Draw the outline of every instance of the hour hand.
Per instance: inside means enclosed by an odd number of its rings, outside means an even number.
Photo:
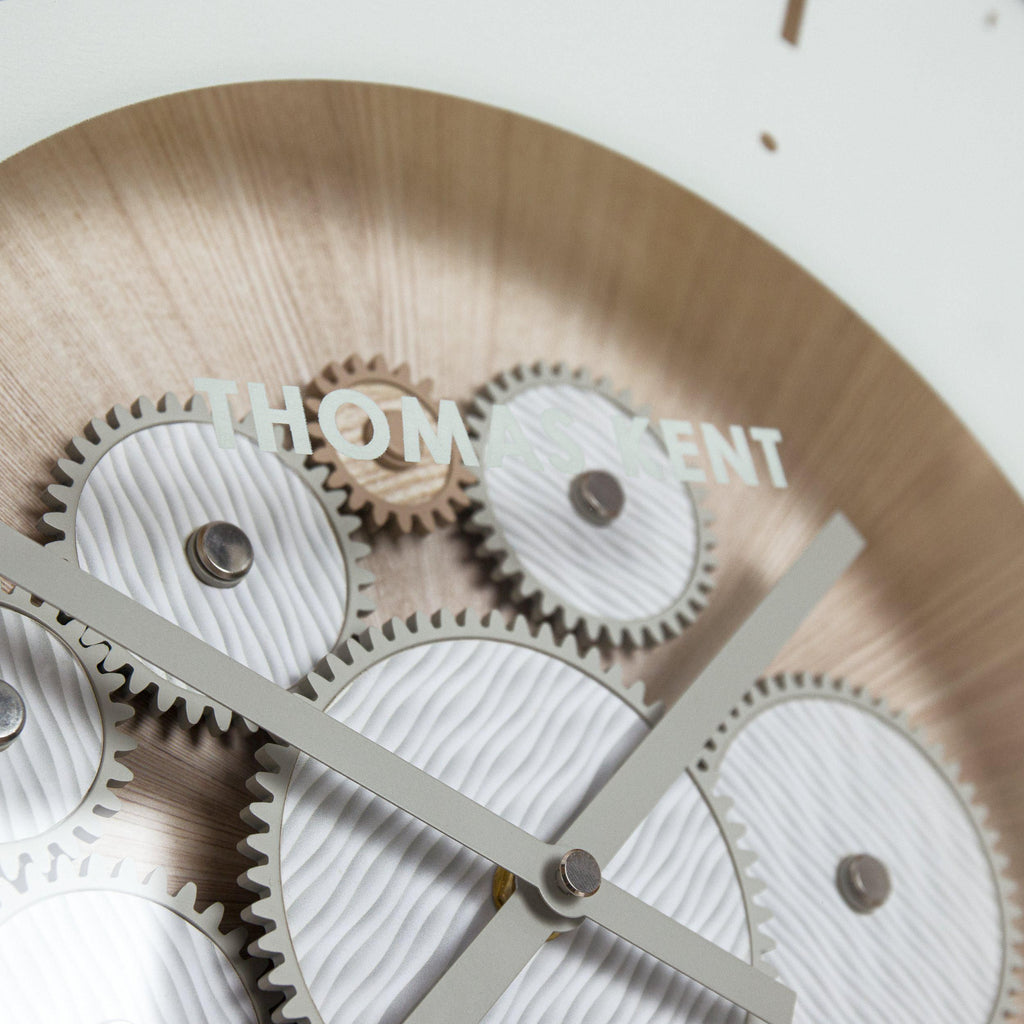
[[[562,836],[567,845],[585,848],[604,864],[610,860],[680,775],[694,761],[716,729],[807,616],[864,548],[863,538],[840,512],[832,517],[753,612],[601,790]]]

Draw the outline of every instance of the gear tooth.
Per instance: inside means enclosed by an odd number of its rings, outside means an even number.
[[[62,539],[67,535],[65,530],[66,520],[63,512],[50,512],[44,514],[40,520],[40,530],[45,538]]]
[[[324,456],[321,450],[312,454],[307,460],[306,466],[312,487],[324,490],[337,489],[328,487],[328,478],[330,475],[327,465],[318,464],[318,460]]]
[[[134,419],[155,417],[158,412],[157,408],[154,402],[146,396],[139,396],[131,406],[131,414]]]
[[[441,630],[457,628],[460,622],[464,623],[472,619],[467,609],[461,613],[457,622],[456,615],[447,608],[441,608],[435,615],[431,617],[431,622],[435,629]]]
[[[85,438],[95,446],[105,442],[110,433],[110,428],[105,420],[94,416],[88,423],[85,428],[84,433]]]
[[[67,854],[61,854],[54,859],[51,869],[53,878],[60,880],[66,880],[85,875],[92,860],[91,856],[86,857],[79,863],[75,863]],[[42,867],[31,861],[26,865],[26,882],[41,883],[45,877]]]
[[[95,444],[83,436],[75,436],[65,444],[64,449],[68,462],[78,465],[84,464],[87,460],[90,454],[95,448]]]
[[[367,499],[367,503],[371,510],[371,521],[374,528],[379,530],[385,526],[391,517],[391,514],[379,504],[370,504]],[[405,530],[401,532],[409,532]]]
[[[476,441],[481,442],[489,420],[488,405],[482,397],[470,399],[464,420],[470,438]],[[478,457],[482,457],[482,452],[478,451]]]
[[[117,878],[136,887],[140,882],[137,862],[132,858],[124,858],[118,862],[115,869]]]
[[[212,418],[210,407],[204,395],[198,393],[189,397],[184,408],[184,412],[189,413],[197,419],[207,420]],[[246,418],[251,419],[251,412],[242,422],[244,423]]]
[[[105,418],[108,425],[112,430],[116,431],[131,425],[134,418],[131,411],[122,405],[118,404],[112,407],[107,413]]]
[[[344,371],[343,367],[338,361],[332,361],[325,366],[318,377],[314,379],[313,386],[319,393],[325,394],[334,389],[335,385],[339,383]]]
[[[589,368],[585,366],[581,366],[572,372],[569,378],[575,384],[582,387],[593,387],[600,391],[602,382],[605,378],[595,380]]]
[[[482,614],[474,608],[468,608],[463,610],[459,620],[461,625],[469,629],[502,630],[508,630],[508,625],[499,611],[495,609],[490,609]]]
[[[596,670],[601,670],[603,662],[599,648],[593,645],[583,656],[583,662],[589,669]],[[615,672],[615,676],[620,682],[622,675],[620,665],[614,664],[608,670],[609,675]],[[633,685],[638,687],[641,691],[645,688],[642,681],[639,680]]]
[[[47,489],[60,498],[63,505],[67,507],[67,502],[66,498],[77,477],[82,458],[68,457],[70,458],[58,458],[54,472],[57,485]]]
[[[498,554],[503,548],[502,539],[493,533],[488,533],[483,539],[479,546],[480,550],[489,555]]]
[[[550,622],[542,622],[536,628],[536,634],[537,639],[544,643],[552,645],[556,645],[556,638]],[[525,624],[527,620],[519,620]]]
[[[27,866],[31,866],[28,862],[26,857],[21,856],[13,850],[6,850],[0,847],[0,879],[3,879],[18,887],[20,877]],[[0,899],[0,910],[4,903]],[[21,884],[25,884],[22,877]]]
[[[414,514],[404,509],[394,514],[394,518],[398,531],[402,534],[408,534],[416,530],[423,533],[428,532],[428,525],[418,512]]]
[[[754,853],[746,849],[737,849],[736,856],[736,860],[742,870],[748,872],[757,859]]]
[[[175,417],[186,411],[177,395],[171,392],[165,392],[157,401],[156,407],[158,413],[171,417]]]
[[[526,616],[520,615],[515,616],[511,623],[505,623],[499,613],[495,612],[495,627],[504,629],[521,642],[528,643],[535,638],[541,643],[554,644],[554,637],[549,628],[545,633],[541,633],[539,627],[536,633],[530,620]]]
[[[183,893],[190,903],[194,903],[198,893],[195,884],[191,882],[182,885],[177,893],[171,893],[171,886],[167,871],[162,865],[152,869],[141,878],[142,884],[157,889],[164,894],[170,893],[175,896],[181,896]],[[134,866],[137,875],[138,867]],[[188,898],[190,892],[192,897]]]

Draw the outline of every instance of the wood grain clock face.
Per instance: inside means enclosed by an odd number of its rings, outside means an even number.
[[[42,595],[100,632],[43,613],[15,587],[4,610],[8,683],[21,690],[42,734],[30,757],[22,735],[0,757],[22,790],[71,788],[47,824],[42,792],[3,812],[0,947],[28,957],[24,1019],[60,1019],[42,997],[33,935],[65,928],[158,939],[161,970],[191,991],[180,1004],[114,984],[125,968],[97,937],[79,941],[68,969],[96,979],[88,1020],[123,1020],[159,1007],[166,1020],[269,1020],[260,973],[284,1020],[531,1020],[744,1021],[746,1009],[775,1020],[990,1022],[1008,1003],[1015,930],[1006,895],[1024,854],[1020,684],[1024,671],[1024,511],[1019,498],[940,400],[855,313],[778,251],[693,194],[591,143],[509,113],[425,92],[347,83],[265,83],[184,93],[105,115],[38,144],[0,165],[0,341],[4,408],[0,518],[38,540],[44,512],[52,563],[63,557],[245,665],[236,702],[210,692],[264,729],[253,731],[205,696],[209,664],[190,677],[86,588]],[[295,454],[259,451],[251,424],[225,450],[201,407],[133,401],[193,395],[197,379],[266,383],[272,407],[296,384],[311,402],[349,385],[373,397],[395,425],[402,395],[457,401],[482,466],[409,473],[393,450],[357,466],[317,448],[332,477]],[[560,890],[531,878],[532,845],[498,856],[465,804],[433,820],[403,783],[366,790],[323,767],[317,720],[344,725],[480,804],[535,842],[581,841],[559,864]],[[808,606],[787,628],[766,626],[763,601],[780,601],[794,562],[815,576],[838,511],[864,540],[826,583],[799,584]],[[53,852],[87,852],[67,830],[47,832],[88,803],[83,829],[98,833],[94,854],[163,868],[186,895],[79,860],[44,879]],[[234,587],[197,553],[196,530],[222,519],[241,529],[253,550]],[[640,901],[729,956],[720,976],[706,947],[685,964],[681,932],[658,944]],[[752,614],[764,660],[730,677],[719,653]],[[495,422],[512,411],[540,468],[514,446],[500,467],[485,457]],[[614,843],[600,786],[609,778],[644,809]],[[73,683],[99,705],[67,765],[51,752],[75,721]],[[5,540],[0,574],[40,592],[65,576],[23,567]],[[253,960],[200,910],[214,900],[248,925]],[[651,749],[671,729],[686,753],[669,782]],[[464,972],[497,933],[503,955],[471,986]],[[614,425],[644,416],[631,473]],[[579,465],[551,469],[572,447],[554,442],[559,408],[579,446]],[[43,726],[29,674],[45,705],[55,687],[69,722]],[[985,805],[1013,867],[1000,863],[975,808]],[[659,702],[709,724],[696,742]],[[189,728],[167,710],[173,702],[208,724]],[[784,30],[797,39],[803,4],[791,3]],[[361,444],[362,419],[331,420]],[[678,479],[680,464],[705,476],[704,486]],[[345,647],[365,626],[384,628]]]

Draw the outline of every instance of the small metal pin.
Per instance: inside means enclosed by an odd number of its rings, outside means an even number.
[[[403,470],[414,464],[405,460],[404,449],[403,421],[400,409],[385,410],[385,416],[389,427],[390,437],[387,448],[376,460],[382,467],[393,470]],[[363,430],[363,441],[366,445],[372,440],[374,433],[372,421],[367,418]]]
[[[610,524],[621,514],[625,504],[625,494],[621,485],[614,475],[604,470],[589,470],[579,474],[570,482],[569,493],[570,501],[577,512],[592,525],[603,526]]]
[[[254,561],[254,554],[251,542],[242,529],[235,525],[224,521],[214,521],[201,526],[191,534],[186,542],[186,554],[194,574],[202,582],[210,586],[227,588],[237,586],[251,569]]]
[[[563,856],[559,864],[558,873],[559,884],[566,893],[579,897],[588,897],[594,895],[600,887],[602,879],[600,867],[596,859],[587,851],[580,849],[571,849]]]
[[[4,751],[18,738],[26,723],[26,708],[23,700],[18,692],[14,688],[4,681],[0,679],[0,752]]]
[[[839,892],[849,907],[858,913],[865,914],[871,913],[883,905],[891,894],[892,885],[888,870],[882,861],[868,854],[857,854],[845,857],[838,865],[836,876],[836,883]]]

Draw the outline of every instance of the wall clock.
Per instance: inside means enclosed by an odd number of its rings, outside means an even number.
[[[31,533],[54,457],[90,416],[168,390],[190,395],[195,376],[299,385],[353,351],[434,378],[434,394],[468,401],[482,385],[526,360],[547,366],[498,379],[507,396],[562,383],[587,396],[604,392],[557,376],[558,360],[605,376],[666,419],[779,429],[787,487],[773,486],[766,452],[753,448],[756,485],[714,479],[694,504],[713,515],[718,567],[678,636],[612,634],[574,622],[552,583],[531,601],[516,566],[491,583],[515,532],[470,534],[444,527],[422,537],[386,527],[353,557],[373,572],[374,621],[444,609],[521,610],[553,620],[555,632],[444,617],[386,630],[317,669],[301,697],[372,734],[379,694],[397,694],[420,657],[437,659],[429,678],[448,681],[414,719],[425,724],[448,692],[472,699],[472,679],[495,678],[479,699],[497,699],[500,662],[519,680],[538,664],[540,705],[500,703],[505,730],[537,731],[527,713],[576,723],[559,732],[575,772],[522,743],[514,776],[532,775],[539,795],[565,790],[569,804],[524,828],[548,829],[608,773],[656,718],[655,700],[673,703],[839,509],[867,542],[864,554],[811,604],[810,617],[743,684],[703,737],[690,777],[653,809],[698,831],[722,875],[716,901],[732,914],[731,953],[776,966],[808,1021],[823,1012],[798,965],[808,963],[805,941],[785,930],[790,900],[776,900],[772,924],[757,911],[784,889],[770,871],[782,839],[756,821],[768,795],[744,791],[743,757],[774,779],[757,743],[772,745],[772,730],[803,740],[792,756],[827,765],[808,739],[829,735],[826,725],[785,720],[811,706],[838,720],[844,748],[890,752],[883,807],[930,792],[925,829],[941,831],[961,860],[910,857],[921,879],[958,878],[970,906],[988,905],[971,949],[988,951],[953,1019],[988,1019],[1007,1002],[1010,923],[1001,869],[975,824],[973,801],[945,781],[956,757],[1012,849],[1019,820],[1018,732],[1011,714],[1020,650],[1020,500],[941,404],[864,323],[786,258],[695,196],[594,145],[499,111],[413,91],[338,83],[230,86],[157,101],[72,129],[3,165],[5,362],[21,414],[10,426],[4,519]],[[139,704],[128,730],[139,746],[121,759],[135,772],[93,850],[166,866],[175,882],[197,881],[199,903],[222,901],[233,919],[248,901],[233,884],[241,871],[260,902],[247,912],[258,950],[281,961],[269,987],[287,995],[283,1019],[344,1019],[356,1004],[378,1019],[403,1019],[434,979],[427,966],[394,954],[381,924],[362,934],[332,933],[333,948],[368,951],[321,994],[307,943],[330,923],[288,886],[316,861],[286,822],[308,810],[301,794],[322,787],[351,822],[353,795],[324,781],[312,762],[286,765],[258,733],[187,730],[157,712],[179,697],[145,643],[132,680],[156,683],[155,709]],[[501,1015],[611,1013],[640,986],[645,1019],[743,1020],[735,1005],[581,928],[546,945],[530,971],[561,970],[565,988],[525,972],[491,1012]],[[837,930],[881,923],[915,891],[902,864],[910,839],[886,847],[819,848]],[[489,892],[438,905],[436,949],[451,961],[485,925],[525,903],[525,885],[494,915]],[[822,959],[836,977],[834,1019],[869,1020],[891,984],[855,985],[844,958]],[[156,468],[162,460],[121,448],[132,422],[167,411],[139,405],[86,432],[86,441]],[[467,855],[431,848],[439,876],[475,895],[500,881]],[[168,508],[210,478],[185,441],[188,456],[154,473]],[[916,716],[948,749],[940,757],[850,687],[859,686]],[[360,899],[366,867],[335,830],[313,847],[354,859],[336,898]],[[691,891],[685,871],[630,880],[608,853],[601,892],[659,882]],[[151,486],[98,515],[106,525],[133,514],[144,529]],[[195,577],[179,535],[181,560],[149,572],[150,589]],[[286,604],[301,622],[322,609],[323,588],[299,588]],[[636,594],[636,564],[609,561],[609,590]],[[899,1006],[908,1019],[937,1019],[924,991]],[[939,941],[931,961],[948,979],[955,946]],[[898,957],[893,937],[883,953],[858,931],[867,960]],[[664,911],[723,926],[705,905]],[[408,895],[391,908],[400,917],[421,912],[424,897]],[[605,983],[610,963],[630,963],[623,989]],[[143,549],[110,543],[123,565],[139,565]],[[392,985],[367,983],[379,963],[396,964]],[[646,690],[605,678],[602,657]],[[586,661],[564,627],[599,645]],[[261,836],[282,836],[277,865]],[[283,558],[275,572],[301,571],[302,558]],[[836,806],[850,783],[839,758]],[[863,767],[854,777],[870,793],[880,788]],[[414,847],[423,837],[387,819]],[[187,719],[205,702],[181,697]],[[816,936],[815,956],[830,950],[830,937]],[[655,864],[656,845],[633,863]],[[556,516],[579,515],[568,499]]]

